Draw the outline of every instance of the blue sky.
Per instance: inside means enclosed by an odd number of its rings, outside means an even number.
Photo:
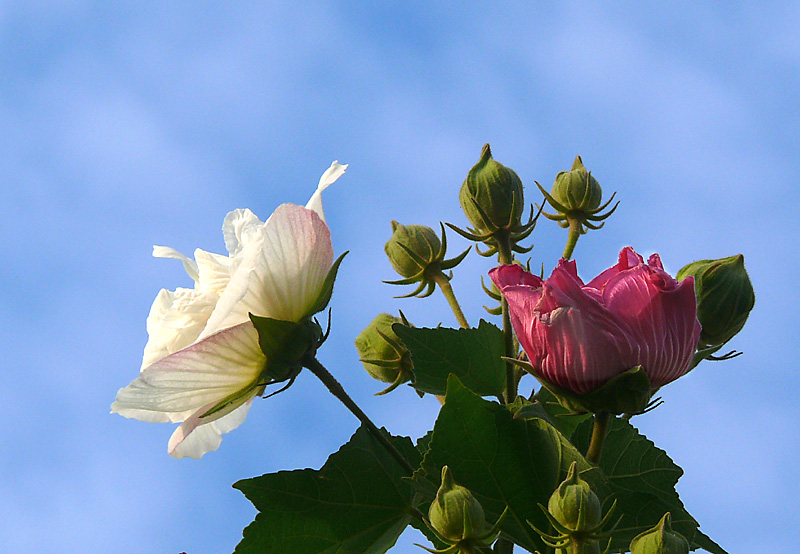
[[[798,480],[798,319],[797,258],[800,145],[800,9],[796,3],[692,2],[559,3],[306,2],[277,5],[178,2],[96,3],[76,2],[0,2],[0,230],[6,238],[0,310],[0,416],[6,423],[0,437],[0,552],[218,553],[232,551],[255,510],[230,483],[266,472],[321,465],[356,429],[356,421],[307,374],[290,391],[254,405],[247,422],[201,461],[170,459],[165,450],[173,426],[147,424],[108,414],[115,392],[136,376],[146,338],[144,320],[158,289],[192,285],[178,262],[151,258],[151,245],[224,251],[220,226],[227,211],[246,206],[264,218],[281,202],[305,203],[331,160],[350,164],[350,170],[325,194],[325,209],[337,253],[349,249],[333,298],[333,335],[319,356],[379,425],[416,438],[432,426],[438,403],[403,389],[383,398],[358,363],[352,340],[377,312],[402,309],[416,325],[455,324],[439,294],[427,300],[392,300],[401,291],[379,282],[394,277],[382,250],[393,220],[437,226],[440,220],[463,225],[457,190],[487,141],[498,160],[519,172],[531,201],[538,200],[534,179],[546,186],[580,154],[608,193],[616,190],[623,203],[604,229],[581,238],[576,251],[579,272],[588,279],[612,264],[621,246],[631,245],[644,254],[658,251],[671,272],[696,259],[744,253],[758,298],[747,328],[730,345],[746,354],[728,363],[707,363],[663,391],[665,406],[633,421],[686,470],[678,491],[703,530],[731,552],[793,552],[796,529],[772,530],[776,522],[797,520]],[[452,281],[470,321],[484,317],[478,279],[492,264],[472,253]],[[562,229],[543,222],[533,236],[532,264],[553,267],[566,239]],[[395,552],[416,552],[414,532],[404,534]],[[453,235],[453,253],[467,246]]]

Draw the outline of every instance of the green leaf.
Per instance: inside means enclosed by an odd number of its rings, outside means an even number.
[[[672,461],[664,451],[658,448],[627,421],[622,419],[614,419],[611,423],[599,465],[606,477],[609,494],[602,496],[604,509],[608,509],[613,501],[617,500],[616,517],[622,516],[622,521],[613,534],[612,551],[627,549],[631,540],[638,534],[655,526],[667,511],[671,512],[673,529],[686,537],[693,549],[702,548],[713,554],[727,554],[727,552],[698,530],[699,525],[685,509],[675,489],[676,484],[684,471]],[[586,451],[590,442],[592,422],[587,420],[576,429],[573,439],[579,450]]]
[[[442,467],[448,464],[457,483],[468,488],[482,504],[490,524],[494,523],[508,505],[509,511],[500,527],[504,535],[528,550],[544,550],[546,546],[526,522],[530,521],[539,528],[546,529],[548,524],[538,504],[545,505],[573,460],[578,461],[583,477],[592,482],[603,478],[555,428],[542,419],[515,419],[511,411],[497,403],[484,400],[465,387],[454,375],[449,379],[446,398],[435,425],[431,439],[419,470],[414,475],[413,480],[426,506],[430,504],[439,485]]]
[[[274,473],[236,482],[233,487],[242,491],[260,512],[243,533],[243,539],[236,548],[236,554],[364,554],[382,554],[390,549],[409,522],[415,492],[404,471],[364,427],[357,430],[348,443],[330,457],[320,470],[307,469]],[[395,445],[414,466],[418,465],[420,457],[409,438],[392,438]]]
[[[498,396],[502,394],[505,384],[505,364],[501,359],[505,352],[502,331],[493,325],[481,319],[478,327],[469,329],[429,328],[413,328],[398,324],[393,325],[393,330],[403,342],[410,352],[414,368],[415,381],[413,385],[420,392],[442,395],[446,392],[448,375],[453,374],[459,377],[463,384],[481,396]]]

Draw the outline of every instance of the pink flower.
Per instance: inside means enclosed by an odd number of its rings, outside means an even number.
[[[490,271],[489,275],[507,299],[513,328],[537,376],[559,387],[578,394],[588,393],[626,370],[641,365],[649,377],[652,388],[658,388],[682,376],[689,368],[700,335],[693,281],[688,278],[679,283],[664,271],[659,255],[653,254],[646,263],[630,246],[620,252],[618,263],[586,284],[578,277],[575,262],[561,259],[549,278],[543,280],[515,265],[500,266]]]

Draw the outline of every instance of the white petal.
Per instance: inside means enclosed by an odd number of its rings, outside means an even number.
[[[249,209],[238,209],[228,213],[223,223],[223,233],[227,250],[231,255],[235,255],[241,250],[253,231],[263,226],[263,222]]]
[[[267,361],[258,344],[258,333],[250,321],[222,331],[170,355],[144,369],[132,383],[118,392],[115,402],[111,406],[112,412],[128,417],[150,422],[183,421],[205,405],[217,403],[232,394],[254,384]]]
[[[183,262],[183,266],[190,277],[197,282],[199,279],[199,273],[197,265],[195,261],[190,259],[173,248],[161,246],[153,246],[153,256],[159,258],[177,259]]]
[[[321,290],[322,285],[333,262],[333,252],[329,229],[316,213],[308,209],[290,204],[280,205],[264,226],[261,239],[248,244],[240,254],[241,264],[232,275],[230,283],[222,295],[200,338],[230,326],[249,321],[249,312],[259,316],[289,321],[298,321],[308,315]]]
[[[338,161],[334,161],[321,177],[317,188],[305,207],[316,212],[324,222],[325,220],[321,197],[321,193],[329,186],[345,173],[349,164],[339,164]]]
[[[209,404],[196,412],[177,428],[171,437],[168,446],[168,451],[171,456],[178,458],[188,457],[198,459],[207,452],[217,450],[221,442],[221,435],[234,429],[244,422],[254,399],[250,396],[243,404],[238,405],[228,413],[214,420],[204,421],[200,417],[204,412],[211,408],[214,404]]]
[[[199,278],[197,287],[207,291],[211,291],[221,294],[226,287],[230,279],[232,258],[222,255],[212,253],[197,249],[194,254],[199,272]]]
[[[147,330],[149,338],[144,350],[142,369],[158,360],[183,348],[194,342],[204,328],[219,298],[219,294],[198,290],[179,288],[174,292],[162,289],[154,301],[147,319]]]

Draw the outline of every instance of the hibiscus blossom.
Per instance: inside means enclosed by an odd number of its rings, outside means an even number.
[[[317,189],[305,207],[283,203],[264,223],[247,208],[229,212],[222,225],[228,256],[197,249],[192,260],[171,248],[154,246],[154,256],[180,260],[195,284],[193,289],[161,290],[154,302],[147,320],[149,339],[144,351],[141,373],[130,385],[119,390],[111,412],[148,422],[181,422],[169,441],[168,450],[171,456],[197,458],[219,447],[222,435],[239,426],[245,419],[254,397],[264,392],[264,373],[268,361],[259,344],[259,334],[249,315],[289,322],[302,322],[320,310],[320,299],[326,292],[326,279],[334,264],[333,250],[321,203],[321,192],[345,173],[347,166],[334,162],[321,178]]]

